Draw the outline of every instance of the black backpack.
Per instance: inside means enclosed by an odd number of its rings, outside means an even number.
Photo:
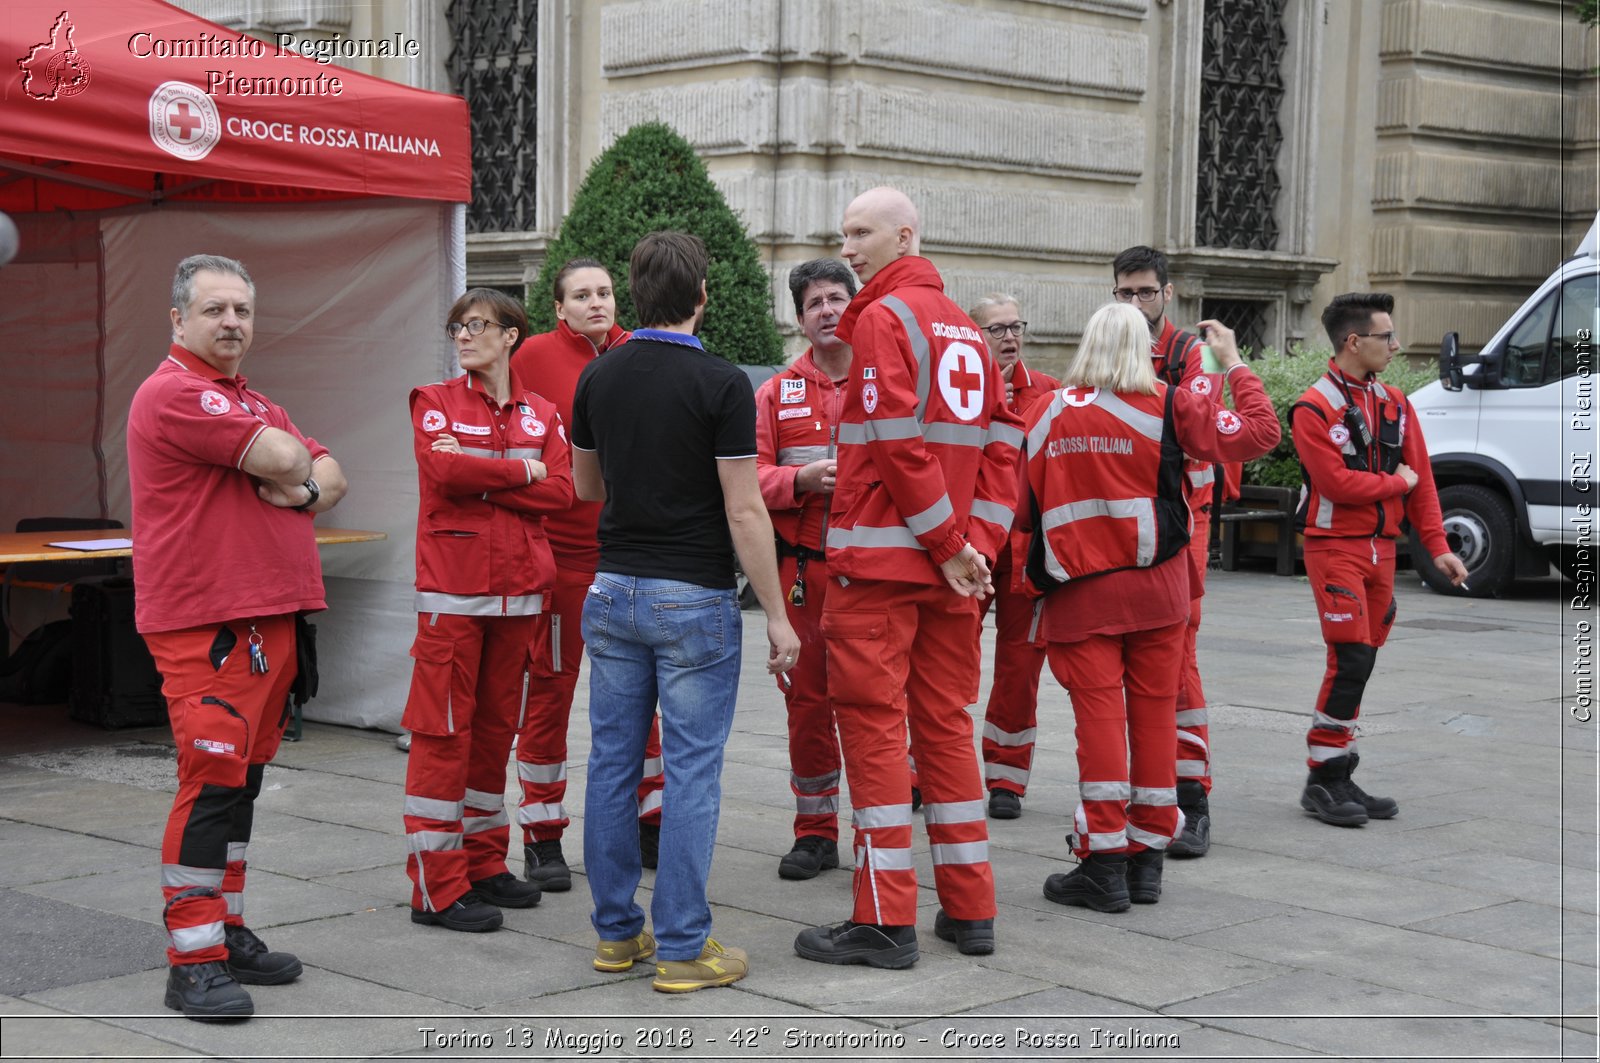
[[[11,655],[0,662],[0,701],[26,705],[63,704],[69,699],[72,674],[72,638],[73,622],[69,619],[47,623],[30,632]]]

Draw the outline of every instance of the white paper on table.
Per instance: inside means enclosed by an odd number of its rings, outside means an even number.
[[[109,538],[104,539],[49,542],[49,546],[81,551],[96,551],[120,549],[130,549],[133,544],[131,539],[125,538]]]

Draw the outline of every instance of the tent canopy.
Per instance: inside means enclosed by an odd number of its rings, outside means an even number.
[[[12,68],[0,87],[0,210],[16,213],[93,209],[162,201],[275,202],[385,195],[466,203],[470,198],[470,134],[465,100],[403,86],[329,64],[222,27],[159,0],[72,0],[8,0],[0,9],[0,61]],[[339,43],[404,49],[406,41]]]

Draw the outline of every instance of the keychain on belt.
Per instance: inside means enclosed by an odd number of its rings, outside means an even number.
[[[803,608],[806,603],[806,588],[804,578],[804,573],[808,560],[807,556],[799,556],[797,563],[796,579],[788,594],[788,602],[798,608]]]
[[[248,639],[250,666],[251,674],[263,675],[269,672],[269,664],[263,646],[264,640],[257,630],[256,625],[252,622]]]

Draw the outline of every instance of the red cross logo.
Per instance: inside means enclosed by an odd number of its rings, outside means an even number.
[[[203,411],[214,416],[219,416],[229,411],[230,401],[223,395],[215,391],[207,390],[201,395],[200,404]]]
[[[975,349],[966,343],[958,341],[949,345],[940,356],[937,374],[940,393],[952,413],[963,421],[971,421],[980,416],[985,407],[986,384],[984,360]]]
[[[959,368],[953,368],[949,376],[951,386],[960,394],[962,407],[970,405],[968,398],[969,393],[981,392],[983,387],[983,378],[968,367],[966,351],[958,353]]]
[[[1083,407],[1093,403],[1099,392],[1099,387],[1089,388],[1073,386],[1062,389],[1061,393],[1064,402],[1073,407]]]
[[[187,142],[202,126],[202,120],[191,112],[189,104],[184,101],[179,101],[167,113],[167,124],[172,127],[178,139]]]

